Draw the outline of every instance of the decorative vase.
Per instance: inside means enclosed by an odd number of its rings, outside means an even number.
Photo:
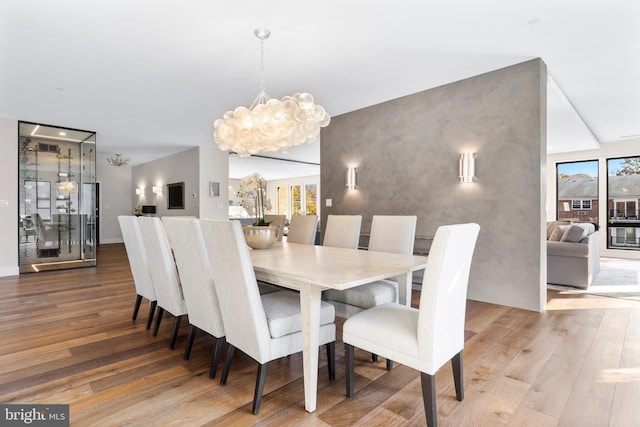
[[[255,226],[252,225],[248,226],[243,226],[243,233],[247,245],[254,249],[266,249],[272,246],[277,240],[278,226]]]

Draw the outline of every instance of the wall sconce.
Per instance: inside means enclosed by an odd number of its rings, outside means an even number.
[[[143,196],[144,194],[144,190],[141,188],[136,188],[136,192],[135,190],[137,196]]]
[[[162,187],[160,186],[153,186],[152,189],[153,193],[157,195],[161,195],[162,193]]]
[[[356,189],[357,185],[357,177],[356,168],[354,167],[349,167],[346,173],[346,181],[345,185],[349,190]]]
[[[475,160],[472,153],[468,152],[466,153],[462,153],[459,162],[459,173],[460,183],[472,183],[475,175]]]

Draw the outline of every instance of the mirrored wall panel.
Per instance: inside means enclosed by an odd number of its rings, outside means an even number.
[[[26,273],[57,269],[96,266],[96,240],[97,220],[95,154],[96,133],[25,122],[20,122],[18,142],[19,148],[19,211],[18,220],[20,273]]]

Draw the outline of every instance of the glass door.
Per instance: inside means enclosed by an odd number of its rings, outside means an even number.
[[[18,215],[19,241],[19,264],[21,273],[96,265],[96,210],[95,133],[24,122],[20,122],[18,139],[19,151],[19,211]]]

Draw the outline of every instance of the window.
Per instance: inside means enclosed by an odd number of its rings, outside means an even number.
[[[562,220],[576,222],[587,222],[598,223],[598,160],[583,161],[557,164],[557,219]]]
[[[306,215],[317,215],[317,184],[305,184],[305,197]]]
[[[607,158],[607,200],[608,248],[640,250],[640,223],[638,206],[640,199],[640,157]]]
[[[291,211],[292,215],[298,215],[302,213],[302,206],[301,189],[301,185],[291,185],[291,201],[292,207]]]
[[[288,219],[293,215],[319,215],[318,198],[319,178],[313,177],[307,177],[302,180],[300,178],[288,180],[277,187],[277,204],[276,209],[279,214],[284,214]]]
[[[572,209],[575,210],[588,209],[586,210],[591,209],[591,200],[572,200]]]

